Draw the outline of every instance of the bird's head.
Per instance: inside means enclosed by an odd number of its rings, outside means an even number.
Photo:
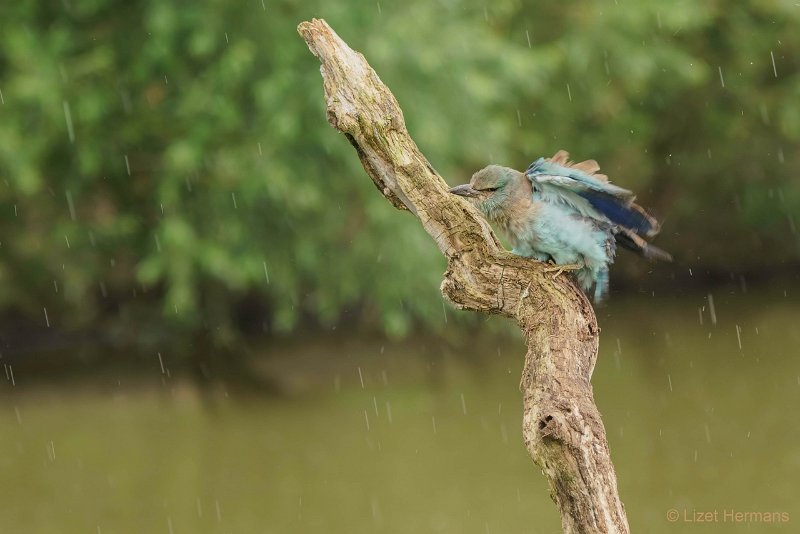
[[[456,186],[450,189],[449,192],[466,198],[485,214],[490,215],[504,204],[509,197],[514,179],[520,174],[516,170],[496,165],[490,165],[473,174],[469,183]]]

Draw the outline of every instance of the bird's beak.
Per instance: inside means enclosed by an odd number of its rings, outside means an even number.
[[[449,192],[456,195],[464,197],[475,197],[479,194],[478,190],[473,189],[470,184],[462,184],[449,189]]]

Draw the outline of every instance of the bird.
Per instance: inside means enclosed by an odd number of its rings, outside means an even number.
[[[473,174],[469,183],[450,188],[449,192],[467,199],[503,234],[513,247],[511,252],[520,256],[554,264],[559,275],[564,270],[573,272],[581,289],[588,294],[593,290],[594,303],[603,303],[609,292],[609,269],[615,258],[617,245],[630,250],[649,260],[673,261],[670,254],[647,242],[661,230],[658,221],[637,204],[633,192],[610,183],[607,176],[599,173],[600,167],[595,160],[572,163],[567,152],[560,149],[553,157],[536,159],[524,172],[498,165],[490,165]]]

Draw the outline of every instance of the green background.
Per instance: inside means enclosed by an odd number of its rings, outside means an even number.
[[[795,407],[800,399],[798,287],[800,204],[800,5],[795,1],[427,1],[31,0],[0,5],[0,455],[0,532],[298,532],[559,532],[558,513],[521,442],[519,381],[524,347],[511,322],[454,310],[438,293],[445,262],[413,216],[396,211],[376,192],[349,143],[326,123],[319,65],[296,32],[298,22],[320,16],[368,60],[399,100],[410,132],[431,164],[454,186],[490,162],[520,168],[563,147],[577,160],[594,158],[615,183],[638,192],[639,202],[664,221],[656,244],[675,255],[675,263],[655,265],[621,254],[612,271],[611,300],[597,311],[603,334],[594,384],[632,528],[640,532],[791,532],[800,515],[795,487],[800,473]],[[672,510],[723,511],[788,512],[789,524],[670,524],[665,515]]]

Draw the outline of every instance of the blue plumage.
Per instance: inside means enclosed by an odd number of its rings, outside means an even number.
[[[571,166],[567,160],[558,158],[562,153],[565,159],[569,155],[563,150],[550,159],[540,158],[530,165],[524,174],[531,177],[534,182],[538,181],[536,177],[545,177],[547,181],[561,186],[568,190],[585,192],[592,191],[606,194],[625,199],[633,199],[633,192],[609,183],[604,175],[596,175],[592,172],[586,172],[580,168]],[[597,168],[596,163],[590,160],[590,162],[584,162],[578,165],[586,164],[593,165],[592,168]],[[566,167],[560,163],[567,163]]]
[[[596,210],[614,223],[633,230],[636,234],[648,236],[655,235],[658,231],[658,225],[652,217],[643,212],[635,205],[631,206],[627,206],[622,202],[612,196],[601,193],[589,192],[583,192],[578,194],[586,199],[592,206]]]
[[[565,151],[560,151],[550,159],[540,158],[530,165],[525,173],[492,164],[474,174],[470,183],[452,188],[451,192],[469,199],[504,233],[513,246],[512,252],[526,257],[572,267],[580,286],[586,291],[594,288],[594,301],[601,301],[608,293],[609,267],[613,262],[618,244],[650,259],[672,260],[670,255],[646,242],[644,238],[658,234],[659,226],[656,220],[633,202],[635,197],[631,191],[609,183],[607,177],[598,173],[600,167],[592,160],[571,164]]]

